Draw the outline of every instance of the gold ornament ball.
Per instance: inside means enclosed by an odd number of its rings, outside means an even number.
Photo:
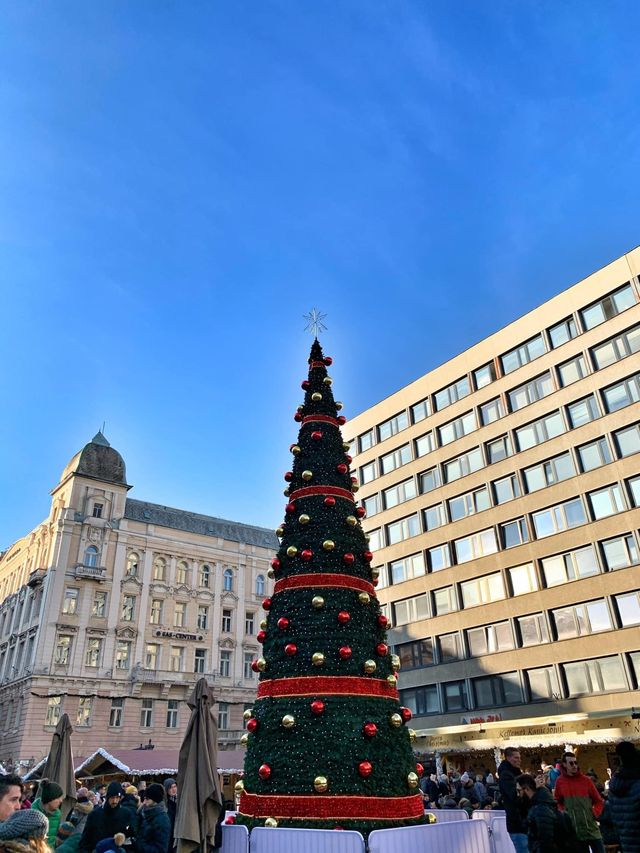
[[[290,491],[288,487],[283,490],[283,495],[286,497],[288,497],[290,493]]]
[[[303,406],[302,404],[298,406],[297,409],[298,412],[302,412],[304,409],[304,404]]]
[[[245,722],[249,720],[252,716],[253,712],[252,709],[246,709],[243,714],[243,718]]]
[[[328,779],[323,776],[317,776],[314,780],[314,788],[317,792],[322,793],[327,791],[328,787]]]
[[[425,815],[428,824],[433,824],[437,823],[437,819],[435,815],[433,813],[429,813]]]
[[[285,714],[282,719],[282,726],[288,729],[295,727],[295,717],[290,714]]]
[[[342,447],[345,452],[348,452],[351,446],[350,443],[346,442],[343,442]]]
[[[401,668],[401,663],[400,659],[398,655],[395,654],[391,656],[391,665],[393,669],[397,671]]]
[[[270,828],[277,828],[278,826],[278,822],[275,818],[270,817],[265,820],[265,822],[264,826]]]
[[[413,729],[409,729],[409,734],[410,740],[411,742],[415,742],[417,738],[417,734],[415,730]]]
[[[370,542],[370,538],[369,534],[365,534],[364,537],[366,542],[368,543]]]
[[[297,445],[293,445],[291,449],[292,454],[297,455],[301,452],[301,448]]]
[[[356,526],[357,522],[357,518],[355,516],[351,515],[346,517],[346,522],[349,526],[353,527]]]
[[[256,663],[257,669],[261,672],[263,672],[266,668],[266,660],[261,657],[257,659],[257,665]]]
[[[246,733],[241,736],[240,740],[240,744],[244,746],[248,745],[249,735]]]
[[[305,525],[309,523],[310,519],[310,516],[306,514],[301,514],[298,519],[298,520],[301,525]]]
[[[357,483],[353,483],[351,486],[351,490],[354,494],[355,493],[359,490],[359,484]]]
[[[395,675],[388,675],[386,681],[387,679],[387,683],[391,686],[395,686],[397,683],[397,679]]]
[[[311,603],[314,608],[319,609],[323,608],[325,604],[325,599],[321,596],[314,596]]]
[[[298,552],[298,551],[297,547],[292,545],[288,547],[286,553],[288,557],[292,558],[296,556]]]
[[[275,572],[272,567],[267,570],[267,573],[268,577],[272,579],[273,578],[275,577]]]
[[[419,783],[419,778],[415,772],[410,772],[407,777],[407,783],[410,788],[416,788]]]
[[[312,401],[317,402],[321,401],[322,399],[322,394],[318,392],[314,392],[311,396]]]
[[[371,570],[371,575],[373,579],[375,579],[379,578],[380,572],[380,571],[379,567],[372,567]]]
[[[371,674],[371,673],[375,672],[376,668],[376,663],[373,659],[369,659],[365,661],[363,666],[365,673]]]
[[[395,713],[390,716],[389,721],[391,726],[396,727],[401,727],[403,723],[402,717],[399,713]]]
[[[327,540],[323,541],[323,549],[327,551],[332,551],[335,547],[335,542],[331,540]]]
[[[330,376],[326,376],[323,380],[323,384],[329,386],[331,386],[333,381]]]
[[[308,470],[304,470],[301,475],[303,480],[308,481],[312,479],[313,475],[312,471]]]
[[[362,592],[358,594],[358,598],[361,604],[364,605],[368,605],[370,602],[370,598],[369,594],[365,592]]]
[[[280,538],[282,537],[284,533],[284,529],[282,527],[278,527],[275,531],[277,537]]]
[[[343,403],[340,401],[336,401],[335,404],[337,410],[340,411],[343,407]]]
[[[325,656],[322,652],[317,652],[312,655],[312,664],[315,666],[323,666],[325,662]]]
[[[245,786],[243,780],[239,780],[234,786],[234,789],[236,793],[241,793],[245,790]]]
[[[260,629],[262,630],[266,630],[267,626],[268,623],[266,619],[264,619],[260,621]]]

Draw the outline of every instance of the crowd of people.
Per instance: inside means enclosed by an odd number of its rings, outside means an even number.
[[[523,771],[521,752],[515,747],[507,747],[496,773],[450,772],[424,776],[420,782],[426,809],[463,809],[470,818],[475,810],[504,810],[507,828],[517,853],[640,853],[640,752],[630,742],[621,742],[616,749],[620,767],[614,773],[608,768],[606,780],[601,781],[592,769],[582,772],[574,753],[566,752],[552,765],[543,765],[535,770]]]

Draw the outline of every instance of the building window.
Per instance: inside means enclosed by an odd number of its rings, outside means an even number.
[[[434,398],[436,411],[440,411],[459,400],[467,396],[471,393],[471,389],[468,377],[464,376],[447,387],[435,393]]]
[[[211,569],[208,564],[204,564],[200,566],[199,573],[199,583],[201,587],[208,589],[210,586]]]
[[[551,612],[556,634],[558,640],[577,637],[612,629],[611,617],[605,600],[601,599],[583,604],[555,609]]]
[[[631,498],[631,502],[634,507],[640,507],[640,477],[636,477],[628,480],[627,483],[629,490]]]
[[[376,476],[376,465],[375,460],[365,465],[360,468],[360,483],[364,485],[374,480]]]
[[[488,509],[490,505],[489,493],[487,487],[484,486],[480,488],[450,499],[448,502],[449,511],[452,522]]]
[[[223,574],[223,591],[233,591],[233,583],[234,579],[233,572],[230,568],[226,568]]]
[[[583,472],[588,472],[611,462],[612,458],[607,441],[605,437],[600,437],[594,441],[578,447],[577,452],[581,470]]]
[[[408,427],[408,417],[406,412],[401,412],[401,413],[386,421],[378,426],[379,441],[383,441]]]
[[[154,559],[153,564],[153,579],[157,581],[165,581],[166,575],[166,560],[162,557],[159,556]]]
[[[548,329],[549,336],[552,348],[555,349],[563,344],[576,337],[578,333],[574,318],[571,316]]]
[[[513,567],[508,569],[508,575],[513,596],[517,596],[538,590],[538,583],[533,563],[529,562],[520,566]]]
[[[556,671],[552,666],[530,669],[526,672],[529,689],[529,697],[531,702],[550,700],[554,699],[557,700],[562,698]]]
[[[142,698],[141,703],[140,728],[152,728],[153,724],[153,699],[149,698]]]
[[[477,447],[443,464],[445,479],[447,483],[452,482],[460,478],[483,468],[484,462],[481,449]]]
[[[501,356],[502,372],[506,375],[545,354],[546,352],[546,346],[542,334],[538,334],[537,336],[505,354]]]
[[[501,600],[506,597],[503,578],[500,572],[467,581],[460,584],[461,595],[464,609]]]
[[[154,671],[158,668],[159,652],[159,646],[155,643],[147,643],[145,653],[145,669]]]
[[[102,518],[103,514],[104,504],[102,503],[94,502],[93,507],[92,513],[92,517],[97,518]]]
[[[464,657],[462,647],[460,634],[457,632],[442,635],[438,638],[439,658],[439,663],[446,663],[458,660]]]
[[[584,378],[588,372],[585,361],[584,356],[580,354],[575,357],[557,366],[559,382],[559,386],[563,388],[575,382]]]
[[[198,605],[197,621],[197,625],[198,629],[207,631],[208,627],[209,607],[204,605]]]
[[[481,424],[487,425],[497,421],[505,415],[505,410],[502,398],[498,397],[480,406]]]
[[[518,671],[472,679],[477,708],[488,708],[521,703],[523,700]]]
[[[589,330],[609,319],[613,318],[626,309],[635,304],[635,299],[631,285],[627,282],[624,286],[584,309],[580,312],[582,323],[585,330]]]
[[[627,689],[626,679],[620,658],[616,655],[593,660],[570,663],[566,663],[562,666],[567,684],[569,696],[573,697]]]
[[[77,607],[79,594],[79,590],[74,588],[66,588],[64,592],[64,596],[62,609],[62,613],[66,615],[73,615],[77,613]]]
[[[245,635],[253,635],[255,630],[254,626],[255,620],[255,613],[245,613]]]
[[[428,550],[428,558],[429,568],[431,572],[436,572],[451,566],[451,557],[449,543],[445,543]]]
[[[92,617],[96,617],[101,618],[105,616],[106,611],[107,593],[103,591],[96,591],[94,594],[91,613]]]
[[[599,574],[599,565],[593,545],[588,546],[572,551],[546,558],[541,561],[546,586],[550,587],[560,585],[566,582]]]
[[[121,621],[134,621],[135,617],[135,611],[136,597],[132,595],[124,595],[121,610]]]
[[[222,614],[222,632],[229,633],[232,631],[232,611],[228,609],[223,609]]]
[[[598,369],[602,369],[636,352],[640,349],[640,326],[636,326],[593,348],[591,352],[594,364]]]
[[[431,452],[435,449],[434,431],[429,431],[415,440],[415,444],[416,458],[424,456]]]
[[[91,717],[93,698],[91,697],[80,697],[76,719],[76,725],[82,727],[88,727],[91,723]]]
[[[559,409],[531,423],[519,428],[515,430],[516,439],[519,450],[523,451],[532,447],[536,446],[565,432],[565,426]]]
[[[374,433],[374,429],[369,430],[358,437],[359,452],[363,452],[373,446],[375,442]]]
[[[220,677],[230,677],[231,671],[231,651],[225,650],[220,651]]]
[[[628,656],[631,670],[635,677],[635,684],[636,688],[640,686],[640,652],[636,651],[634,652],[630,652]]]
[[[244,679],[249,679],[253,680],[254,676],[253,669],[252,671],[253,653],[251,652],[245,652],[243,660],[243,675]]]
[[[411,461],[411,449],[409,444],[407,444],[381,457],[381,470],[383,475],[388,473],[406,464]]]
[[[371,517],[381,511],[382,507],[379,493],[376,493],[368,497],[362,499],[362,505],[364,508],[367,517]]]
[[[389,509],[400,504],[412,499],[417,496],[415,481],[411,478],[383,491],[385,508]],[[372,514],[365,502],[365,508],[368,516]],[[367,500],[372,501],[378,497],[377,495]],[[378,503],[376,499],[374,506]],[[379,511],[379,508],[373,511]]]
[[[444,507],[442,503],[440,503],[423,510],[423,514],[425,530],[428,531],[435,529],[447,523]]]
[[[139,569],[139,555],[135,552],[130,552],[127,557],[126,566],[126,574],[133,576],[137,576]]]
[[[506,549],[518,546],[529,541],[529,538],[525,518],[521,517],[502,524],[500,526],[500,532],[503,549]]]
[[[433,591],[433,604],[435,616],[445,615],[449,613],[457,611],[458,607],[454,587],[450,586]]]
[[[124,670],[128,670],[130,666],[131,648],[131,642],[118,640],[116,644],[116,669]]]
[[[170,672],[183,672],[184,656],[184,648],[180,647],[172,646],[170,650]]]
[[[199,674],[204,674],[206,667],[206,649],[196,649],[194,655],[194,673]]]
[[[466,632],[470,655],[473,657],[478,657],[498,652],[515,649],[515,645],[510,623],[507,620],[493,625],[469,629]]]
[[[599,409],[594,395],[589,396],[567,406],[567,414],[571,428],[575,429],[600,417]]]
[[[621,627],[627,627],[640,625],[640,591],[633,592],[616,596],[615,600],[620,620]]]
[[[99,667],[101,662],[102,652],[102,639],[100,638],[89,637],[86,642],[85,659],[85,665],[88,667]]]
[[[428,599],[427,594],[422,594],[415,597],[393,602],[394,616],[394,624],[398,626],[425,619],[429,617]]]
[[[491,362],[473,371],[473,376],[475,388],[478,390],[490,384],[496,380],[496,373],[494,363]]]
[[[632,534],[628,534],[601,542],[606,568],[611,571],[627,567],[638,564],[639,560],[638,549],[634,538]]]
[[[178,729],[178,711],[179,709],[178,700],[172,699],[167,701],[166,728],[173,729]]]
[[[174,627],[184,627],[186,623],[186,609],[187,605],[186,602],[175,602],[174,619]]]
[[[520,386],[508,392],[508,395],[511,411],[518,411],[542,399],[550,394],[554,391],[554,387],[551,373],[548,371]]]
[[[616,483],[610,486],[587,493],[591,506],[594,520],[601,519],[625,510],[625,503],[620,485]]]
[[[218,707],[218,726],[219,730],[225,730],[229,728],[229,707],[228,703],[223,702],[219,702]]]
[[[603,390],[603,395],[607,412],[612,413],[640,400],[640,374],[637,374]]]
[[[45,723],[46,726],[56,726],[60,719],[62,703],[62,696],[50,696],[48,699]]]
[[[414,716],[421,716],[440,713],[440,704],[438,696],[438,690],[436,684],[423,687],[401,691],[400,698],[402,705],[409,708]]]
[[[424,558],[422,553],[418,553],[390,563],[391,579],[392,584],[397,584],[402,582],[425,574]]]
[[[469,434],[477,429],[476,419],[474,411],[470,411],[465,414],[439,427],[438,430],[440,445],[444,446]]]
[[[98,550],[95,546],[91,545],[86,548],[84,555],[84,565],[87,567],[97,567],[98,563]]]
[[[496,463],[505,459],[512,455],[513,451],[510,436],[506,435],[485,444],[489,464]]]
[[[176,584],[185,585],[188,583],[188,571],[189,571],[187,563],[184,561],[179,561],[176,566]]]
[[[536,613],[516,618],[516,622],[518,630],[519,640],[520,647],[528,647],[550,642],[550,638],[549,633],[543,613]]]
[[[425,399],[416,404],[411,407],[411,412],[412,422],[415,424],[425,419],[431,414],[430,409],[429,400]]]
[[[553,458],[528,468],[524,469],[523,474],[527,492],[531,493],[571,478],[575,476],[576,472],[573,460],[572,455],[568,451]]]
[[[420,492],[423,494],[427,493],[441,486],[440,472],[438,467],[433,468],[428,470],[419,475]]]
[[[466,710],[469,706],[467,695],[466,685],[464,681],[455,681],[442,684],[445,711],[450,712]]]
[[[395,648],[400,660],[402,670],[421,668],[434,665],[433,642],[431,638],[425,638],[419,641],[401,644]]]
[[[532,518],[537,538],[543,538],[564,530],[586,523],[587,517],[581,499],[577,497],[569,501],[532,514]]]
[[[619,430],[613,434],[618,453],[619,458],[623,458],[634,454],[640,452],[640,424],[636,424]]]
[[[381,528],[376,528],[378,529],[371,530],[368,535],[369,537],[369,550],[376,551],[383,547],[382,533]]]
[[[414,514],[403,519],[397,521],[386,526],[386,531],[388,544],[392,545],[417,535],[420,531],[418,515]]]
[[[157,625],[162,623],[163,611],[163,601],[160,599],[152,599],[151,603],[150,616],[150,624],[155,624]]]
[[[498,546],[494,528],[488,528],[480,531],[454,541],[454,546],[456,557],[456,562],[459,564],[497,552]]]
[[[121,728],[123,724],[124,706],[124,698],[112,698],[111,703],[109,719],[109,727],[116,728]]]
[[[521,492],[519,482],[516,474],[511,474],[506,477],[500,479],[493,482],[493,487],[496,505],[499,505],[510,501],[520,496]]]
[[[264,576],[260,574],[256,579],[256,595],[261,596],[265,594],[265,580]]]
[[[58,635],[55,648],[54,663],[57,665],[67,666],[70,661],[70,657],[72,637],[68,635]]]

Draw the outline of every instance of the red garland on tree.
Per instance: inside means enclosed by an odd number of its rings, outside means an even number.
[[[289,484],[285,521],[278,530],[281,545],[271,565],[276,577],[273,595],[262,603],[268,615],[266,630],[260,632],[263,654],[253,665],[260,675],[257,699],[247,721],[248,748],[237,822],[249,826],[290,826],[357,830],[366,835],[374,829],[425,823],[422,796],[416,792],[416,760],[412,752],[407,709],[400,706],[396,684],[397,659],[392,659],[386,639],[387,620],[380,610],[375,591],[377,575],[360,521],[366,513],[354,503],[358,485],[350,470],[351,459],[339,429],[346,419],[337,413],[343,406],[335,402],[327,367],[331,362],[315,339],[311,349],[308,378],[301,384],[306,396],[295,417],[301,424],[296,444],[291,445],[293,469],[284,476]]]

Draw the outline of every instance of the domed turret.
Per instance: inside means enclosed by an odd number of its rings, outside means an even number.
[[[70,476],[75,474],[104,482],[126,486],[126,470],[123,458],[109,443],[100,430],[86,446],[72,458],[64,470],[60,482],[64,481]]]

